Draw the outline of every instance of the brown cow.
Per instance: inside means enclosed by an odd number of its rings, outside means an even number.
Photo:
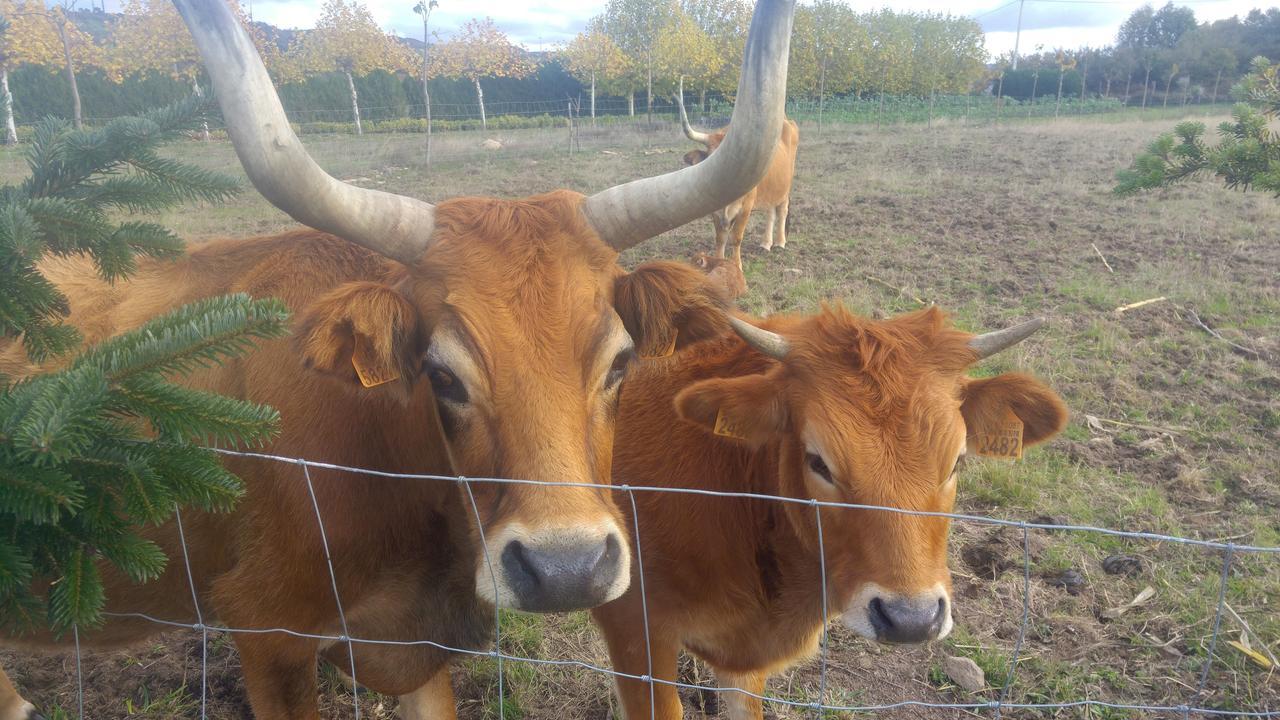
[[[768,217],[764,237],[760,245],[766,252],[773,247],[775,226],[777,226],[777,247],[786,247],[786,227],[799,137],[797,124],[789,119],[784,122],[767,170],[762,178],[749,192],[711,214],[716,236],[716,251],[718,257],[724,258],[728,236],[732,234],[734,246],[733,258],[741,270],[741,247],[750,215],[756,209],[767,209]],[[684,163],[691,166],[699,163],[713,154],[725,139],[730,126],[708,133],[695,130],[689,122],[683,101],[683,77],[676,97],[683,129],[688,138],[705,146],[706,150],[692,150],[684,156]]]
[[[332,559],[342,611],[335,600],[308,489],[301,467],[238,458],[227,464],[246,480],[247,495],[233,514],[184,517],[194,589],[179,559],[157,581],[138,587],[104,565],[109,611],[264,631],[235,634],[251,704],[258,718],[316,719],[316,656],[354,670],[359,683],[382,693],[431,697],[443,717],[448,682],[429,683],[448,658],[432,646],[355,643],[352,659],[346,645],[271,630],[375,640],[426,641],[470,649],[487,643],[494,605],[537,611],[587,607],[618,597],[630,580],[626,533],[609,493],[581,485],[609,485],[618,386],[632,358],[724,329],[688,310],[724,304],[694,269],[665,263],[628,274],[616,263],[619,251],[705,214],[749,190],[770,160],[758,147],[780,130],[793,1],[760,0],[747,44],[735,129],[716,162],[611,188],[588,197],[564,190],[517,200],[459,198],[439,205],[346,185],[327,175],[309,158],[291,128],[253,45],[223,0],[176,0],[211,76],[233,144],[249,177],[266,198],[314,230],[207,243],[176,263],[143,262],[130,282],[108,287],[80,260],[51,260],[43,267],[71,301],[71,321],[93,342],[114,335],[179,304],[232,291],[280,297],[297,313],[294,340],[269,343],[248,358],[192,376],[191,385],[276,406],[284,419],[276,454],[393,472],[516,478],[571,484],[565,487],[386,479],[315,469],[310,472]],[[79,633],[89,647],[134,642],[165,628],[135,616],[110,615],[104,628]],[[28,717],[31,707],[0,677],[0,720]],[[182,558],[176,523],[145,531],[175,559]],[[0,371],[19,376],[32,371],[14,346],[1,350]],[[51,637],[4,639],[5,646],[48,648]]]
[[[822,508],[820,540],[814,500],[946,513],[954,508],[957,463],[967,452],[986,453],[993,439],[1020,432],[1021,444],[1003,447],[1009,457],[1056,434],[1066,421],[1062,401],[1039,381],[1016,372],[975,380],[964,372],[973,362],[1029,335],[1038,322],[976,337],[948,327],[937,308],[876,322],[830,306],[814,316],[770,317],[763,329],[734,318],[739,335],[697,344],[667,359],[640,363],[623,388],[613,472],[614,483],[782,496],[797,502],[636,491],[639,555],[630,589],[622,598],[594,610],[617,671],[675,681],[677,652],[687,649],[717,669],[718,685],[761,695],[768,675],[813,652],[825,621],[820,547],[825,548],[826,611],[862,636],[884,642],[917,643],[945,636],[952,627],[946,518],[872,510]],[[619,691],[627,718],[650,718],[650,688],[643,681],[619,680]],[[679,720],[682,709],[674,686],[654,684],[655,718]],[[734,720],[761,719],[761,703],[747,694],[728,694]],[[647,604],[652,666],[645,642],[640,567]],[[630,514],[630,501],[619,499],[625,514]]]

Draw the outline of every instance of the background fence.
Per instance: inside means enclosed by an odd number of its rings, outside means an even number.
[[[238,628],[219,625],[204,616],[190,567],[188,547],[180,513],[176,519],[197,622],[188,623],[136,613],[105,613],[109,617],[142,619],[167,627],[187,629],[201,634],[200,718],[207,715],[208,649],[211,634],[281,634],[348,645],[429,646],[467,656],[492,658],[498,662],[498,716],[505,717],[502,663],[567,667],[615,678],[628,678],[653,685],[667,685],[704,692],[748,694],[766,703],[814,713],[817,718],[833,712],[866,713],[906,708],[954,710],[1000,717],[1006,711],[1048,711],[1075,708],[1152,713],[1167,717],[1280,717],[1280,708],[1223,708],[1201,705],[1220,643],[1227,587],[1234,559],[1243,554],[1257,554],[1275,562],[1275,571],[1280,573],[1280,547],[1246,545],[1153,533],[1058,523],[1032,522],[958,513],[935,513],[880,506],[830,502],[759,494],[625,485],[614,487],[629,502],[635,519],[635,494],[659,492],[756,500],[812,507],[816,517],[822,574],[817,591],[825,592],[827,583],[821,510],[848,509],[948,518],[955,522],[1011,527],[1019,531],[1022,547],[1022,591],[1020,619],[1013,651],[996,700],[940,703],[905,698],[891,703],[853,705],[828,702],[827,670],[829,642],[824,628],[820,649],[820,687],[817,701],[804,702],[774,695],[759,695],[731,687],[710,687],[620,672],[579,658],[546,658],[523,656],[502,651],[502,616],[495,614],[493,649],[485,650],[447,646],[428,638],[381,640],[353,637],[346,631],[346,619],[329,549],[325,520],[311,480],[312,468],[391,479],[455,484],[468,500],[477,523],[481,518],[471,491],[472,485],[498,483],[554,487],[595,487],[599,486],[510,479],[391,473],[260,453],[219,449],[219,453],[270,463],[292,464],[298,467],[298,481],[305,483],[319,530],[320,545],[314,550],[324,555],[343,633],[336,635],[317,634],[287,627],[265,628]],[[1008,701],[1030,621],[1032,564],[1029,540],[1033,531],[1089,533],[1196,548],[1214,553],[1218,582],[1217,605],[1205,610],[1212,613],[1212,632],[1197,682],[1180,705],[1154,705],[1092,698],[1036,703]],[[644,598],[644,540],[637,520],[630,530],[634,533],[641,594]],[[79,632],[75,631],[76,667],[80,718],[84,717]],[[359,670],[352,651],[350,667],[343,668],[358,684]],[[362,717],[358,696],[352,711],[356,718]],[[643,632],[648,646],[647,602]],[[490,562],[487,545],[483,547],[486,562]]]

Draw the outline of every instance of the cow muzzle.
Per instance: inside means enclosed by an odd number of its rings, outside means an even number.
[[[843,615],[845,625],[864,637],[883,643],[898,644],[918,644],[947,637],[953,626],[949,596],[941,584],[926,592],[909,595],[890,592],[874,584],[869,584],[858,593]]]
[[[476,574],[477,594],[498,606],[533,612],[556,612],[591,608],[615,599],[626,591],[630,578],[630,557],[624,537],[615,524],[610,523],[595,527],[577,527],[531,531],[519,526],[507,528],[489,543],[488,559],[482,558]]]

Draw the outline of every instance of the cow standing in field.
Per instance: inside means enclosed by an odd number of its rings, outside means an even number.
[[[777,247],[786,247],[786,228],[798,143],[798,127],[794,121],[787,119],[783,124],[766,172],[748,192],[711,214],[716,236],[716,256],[724,259],[728,237],[732,235],[734,246],[733,259],[741,271],[741,247],[751,213],[757,209],[766,209],[768,217],[764,237],[760,245],[766,252],[774,246],[775,224],[777,228]],[[695,130],[689,122],[683,101],[683,78],[681,78],[676,99],[684,132],[689,139],[705,146],[706,150],[692,150],[684,156],[684,163],[692,167],[712,156],[725,140],[730,126],[708,133]]]
[[[955,501],[957,465],[967,452],[1018,457],[1022,446],[1043,442],[1061,430],[1067,413],[1059,397],[1034,378],[1014,372],[977,380],[966,375],[969,365],[1028,336],[1038,321],[977,337],[946,326],[941,311],[930,309],[883,321],[866,320],[836,307],[811,316],[773,317],[759,326],[734,318],[735,336],[703,342],[665,359],[644,362],[630,375],[621,397],[613,483],[780,496],[791,502],[656,491],[634,491],[640,553],[627,594],[592,611],[604,633],[616,671],[675,682],[678,652],[685,648],[714,667],[719,685],[762,695],[768,675],[814,652],[826,619],[841,616],[845,625],[866,638],[892,643],[919,643],[945,636],[952,628],[946,517],[815,506],[810,501],[881,506],[913,512],[949,513]],[[620,677],[618,688],[626,719],[680,720],[682,713],[675,686],[664,684],[649,684]],[[733,720],[760,720],[762,703],[750,695],[734,692],[726,696]],[[630,515],[629,500],[618,504]]]
[[[617,263],[619,251],[706,214],[748,191],[769,165],[767,142],[781,129],[793,1],[759,0],[747,43],[734,132],[715,159],[695,168],[615,186],[588,197],[563,190],[516,200],[461,198],[437,204],[342,184],[317,167],[294,135],[261,61],[224,0],[175,0],[210,73],[230,136],[249,178],[268,200],[313,230],[206,243],[176,263],[142,261],[130,282],[109,286],[81,259],[52,259],[42,268],[70,300],[70,319],[90,343],[100,341],[183,303],[231,292],[281,297],[295,313],[295,335],[234,362],[193,375],[190,385],[277,407],[283,419],[275,454],[390,472],[532,479],[568,487],[379,478],[320,469],[309,470],[342,605],[335,598],[303,467],[241,458],[226,461],[246,482],[246,495],[231,515],[189,513],[184,524],[193,588],[189,583],[176,524],[146,530],[172,559],[160,579],[140,586],[103,564],[109,619],[102,629],[81,629],[79,641],[91,648],[137,642],[167,628],[140,616],[258,631],[234,634],[253,711],[259,719],[316,720],[317,657],[354,671],[360,685],[401,698],[407,716],[453,717],[446,651],[429,645],[353,643],[319,639],[269,630],[377,641],[428,641],[474,649],[489,641],[494,606],[542,612],[588,607],[619,597],[630,579],[627,532],[607,490],[612,454],[618,387],[636,353],[680,346],[725,329],[720,296],[695,269],[663,262],[627,274]],[[0,720],[26,720],[35,712],[0,671]],[[20,346],[0,347],[0,371],[17,378],[33,372]],[[4,646],[45,649],[69,643],[42,634],[2,640]]]

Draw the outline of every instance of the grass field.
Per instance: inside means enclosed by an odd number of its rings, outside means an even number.
[[[812,310],[825,300],[838,300],[863,313],[890,314],[937,302],[968,329],[993,329],[1034,315],[1049,318],[1048,330],[978,369],[982,374],[1018,368],[1039,374],[1065,397],[1074,415],[1066,433],[1017,464],[971,461],[961,477],[958,511],[1003,518],[1095,525],[1257,545],[1280,546],[1280,200],[1228,191],[1208,180],[1129,200],[1110,195],[1113,173],[1171,121],[1147,122],[1120,115],[975,127],[942,122],[923,127],[803,126],[788,247],[768,254],[754,248],[761,220],[748,233],[746,309],[759,313]],[[1236,555],[1229,571],[1219,645],[1202,695],[1196,693],[1214,624],[1223,554],[1182,546],[1061,531],[1030,533],[1030,621],[1008,700],[1031,703],[1101,700],[1124,704],[1194,705],[1255,711],[1280,709],[1280,680],[1225,643],[1251,627],[1251,644],[1280,655],[1280,556]],[[422,135],[307,138],[314,156],[337,176],[363,185],[428,198],[468,194],[517,196],[564,186],[587,192],[627,179],[675,169],[687,145],[673,126],[652,133],[640,129],[582,130],[580,152],[567,154],[567,131],[506,132],[502,150],[481,150],[478,135],[440,136],[430,174],[422,165]],[[956,630],[947,640],[920,649],[879,648],[834,629],[829,656],[827,703],[985,702],[999,697],[1018,632],[1023,600],[1022,536],[1017,529],[961,522],[953,532]],[[200,657],[199,637],[174,633],[163,645],[85,657],[86,717],[199,717]],[[606,718],[612,703],[608,678],[582,670],[506,662],[507,718]],[[607,654],[585,615],[542,617],[504,614],[504,651],[607,665]],[[162,219],[190,239],[274,231],[290,223],[248,191],[233,205],[175,211]],[[76,716],[76,678],[73,658],[19,658],[0,653],[16,682],[55,717]],[[210,647],[210,718],[234,718],[247,712],[234,649],[220,636]],[[486,660],[461,663],[453,675],[464,718],[497,717],[496,665]],[[711,247],[711,222],[701,220],[627,253],[625,263],[688,256]],[[802,703],[817,700],[818,667],[813,661],[772,681],[769,693]],[[939,669],[945,655],[970,656],[986,671],[988,689],[972,695],[954,686]],[[1156,718],[1142,711],[1075,708],[1005,712],[1006,717]],[[351,715],[351,695],[326,674],[325,710],[332,718]],[[228,145],[182,146],[215,167],[237,168]],[[1138,558],[1133,574],[1107,574],[1101,560],[1119,552]],[[875,713],[887,717],[959,717],[963,711],[908,708]],[[391,717],[395,700],[362,695],[364,717]],[[1155,597],[1111,621],[1103,612],[1126,603],[1150,585]],[[0,157],[0,173],[11,178],[21,171],[16,156]],[[706,668],[687,662],[688,680],[711,685]],[[1121,313],[1115,308],[1154,297],[1163,300]],[[777,718],[802,717],[802,711],[776,706]],[[685,699],[690,712],[706,698],[696,692]],[[1068,570],[1081,582],[1062,582]]]

